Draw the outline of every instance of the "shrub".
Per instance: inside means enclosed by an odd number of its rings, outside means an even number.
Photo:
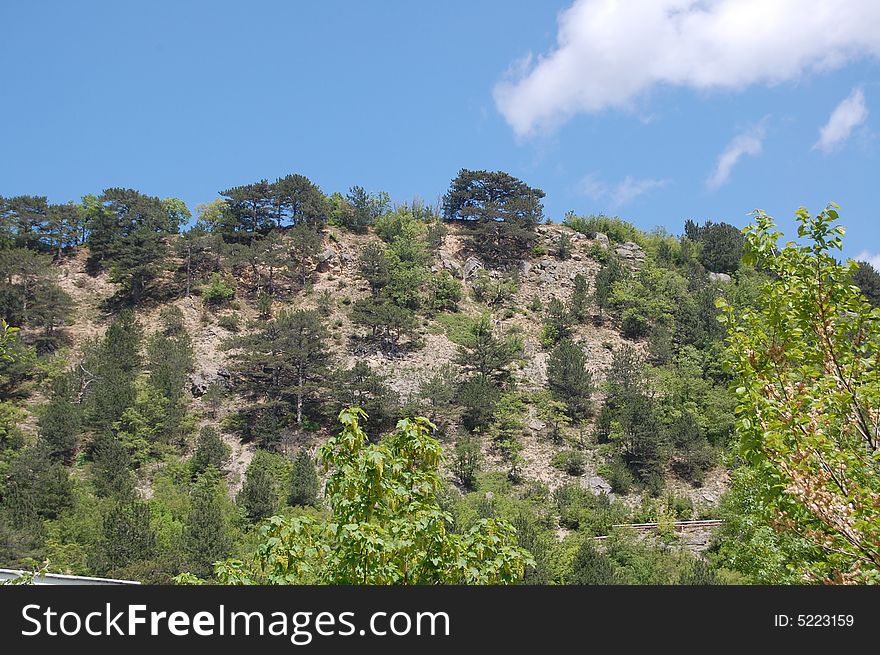
[[[598,473],[606,479],[611,486],[613,493],[626,494],[630,492],[635,482],[634,478],[630,470],[625,463],[620,460],[615,458],[608,463],[599,467]]]
[[[456,443],[453,456],[452,471],[463,487],[470,489],[475,488],[476,477],[479,472],[482,458],[481,445],[479,437],[475,435],[468,435],[460,438]]]
[[[566,472],[569,476],[579,476],[584,473],[585,463],[585,458],[582,452],[578,450],[564,450],[556,454],[553,458],[551,463],[555,467]]]
[[[219,315],[217,322],[218,326],[231,332],[238,332],[240,328],[240,317],[236,314],[225,314],[220,316]]]
[[[214,306],[221,306],[229,302],[235,295],[235,288],[229,285],[221,278],[220,274],[215,272],[212,275],[207,285],[202,290],[202,297],[205,303]]]

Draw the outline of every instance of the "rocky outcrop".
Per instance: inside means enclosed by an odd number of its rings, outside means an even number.
[[[463,275],[464,279],[469,279],[477,274],[479,270],[483,269],[484,265],[481,260],[471,255],[465,262],[463,269]]]
[[[636,264],[638,264],[644,261],[646,255],[643,249],[637,244],[631,241],[627,241],[618,246],[615,251],[618,256],[624,260]]]
[[[719,283],[720,284],[727,284],[731,282],[731,275],[724,273],[719,273],[709,272],[708,276],[710,281]]]

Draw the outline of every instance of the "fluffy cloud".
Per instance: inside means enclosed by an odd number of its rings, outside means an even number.
[[[594,174],[590,174],[582,178],[578,186],[581,193],[597,201],[607,201],[615,208],[629,204],[640,196],[652,190],[665,187],[669,184],[669,180],[661,179],[635,179],[629,175],[615,185],[610,185],[600,179]]]
[[[846,140],[854,129],[865,122],[868,112],[862,88],[856,88],[849,96],[839,103],[832,113],[828,121],[820,130],[820,138],[813,147],[827,153],[832,152]]]
[[[709,189],[715,190],[727,183],[734,167],[744,154],[754,156],[761,153],[766,129],[766,118],[756,125],[751,126],[733,138],[719,156],[714,170],[711,176],[707,179],[706,184]]]
[[[838,68],[857,58],[880,56],[880,2],[873,0],[611,0],[576,0],[572,6],[560,14],[556,48],[545,56],[528,56],[512,66],[505,79],[495,86],[494,97],[498,109],[519,136],[554,127],[578,113],[631,107],[636,99],[660,84],[704,90],[739,90],[754,84],[775,84],[798,78],[809,72]]]
[[[869,263],[876,270],[880,271],[880,254],[872,253],[866,250],[865,250],[860,253],[854,258],[857,261],[863,261]]]

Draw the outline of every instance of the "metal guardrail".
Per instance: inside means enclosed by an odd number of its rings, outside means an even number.
[[[718,519],[716,520],[703,520],[677,521],[671,524],[676,531],[681,531],[689,529],[714,527],[724,524],[723,520]],[[648,530],[657,529],[660,524],[656,523],[638,523],[634,524],[617,524],[610,526],[613,528],[628,528],[636,530]],[[609,535],[599,536],[592,538],[596,540],[602,540],[607,539]]]
[[[62,585],[66,586],[83,585],[110,586],[123,585],[140,585],[140,582],[127,580],[81,576],[45,573],[37,573],[33,575],[33,585]],[[0,582],[15,579],[25,575],[32,575],[30,571],[7,569],[0,569]]]

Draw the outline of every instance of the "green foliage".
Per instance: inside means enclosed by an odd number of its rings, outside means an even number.
[[[572,240],[568,233],[562,232],[558,237],[555,245],[556,247],[555,254],[558,260],[566,260],[570,259],[572,251]]]
[[[231,447],[223,441],[218,431],[213,426],[204,426],[200,431],[196,444],[195,450],[190,460],[190,465],[194,474],[199,475],[212,467],[218,471],[223,471],[228,463],[231,453]]]
[[[457,280],[447,271],[443,271],[433,275],[429,278],[428,304],[428,308],[434,311],[456,311],[462,298],[462,288],[461,283]]]
[[[183,545],[190,571],[202,577],[210,575],[214,563],[228,556],[232,547],[232,535],[227,516],[224,512],[224,502],[228,502],[226,488],[211,475],[203,475],[197,482],[192,491],[190,508],[186,518],[183,539]]]
[[[552,458],[551,463],[553,466],[563,471],[572,476],[581,476],[584,472],[586,461],[583,452],[579,450],[564,450],[559,452]]]
[[[871,305],[876,308],[880,306],[880,275],[870,263],[859,261],[852,275],[853,281]]]
[[[227,284],[219,273],[215,272],[211,276],[208,284],[203,287],[201,293],[204,302],[212,306],[217,307],[225,305],[235,297],[235,290],[234,286]]]
[[[295,506],[316,506],[319,501],[320,485],[314,458],[305,448],[301,448],[294,459],[291,475],[288,502]]]
[[[739,267],[743,252],[745,241],[743,234],[735,227],[726,223],[714,223],[708,220],[702,227],[689,219],[685,224],[685,237],[699,245],[699,261],[708,271],[731,273],[735,272]]]
[[[547,368],[548,386],[551,391],[560,401],[564,402],[571,418],[582,419],[589,415],[592,410],[592,402],[591,397],[594,390],[591,374],[586,366],[586,357],[582,348],[570,340],[566,339],[560,342],[551,353]]]
[[[270,454],[258,449],[246,470],[244,483],[237,497],[237,502],[249,520],[256,523],[276,513],[279,506],[280,490],[276,488],[276,483],[271,469]]]
[[[482,463],[482,452],[481,441],[478,435],[470,434],[460,437],[456,442],[453,454],[451,469],[461,485],[467,489],[473,489]]]
[[[458,348],[456,360],[468,378],[475,377],[484,382],[499,386],[509,379],[510,373],[508,366],[514,359],[515,351],[509,340],[496,335],[488,315],[484,315],[471,325],[465,343]]]
[[[105,570],[112,572],[140,560],[149,559],[154,556],[156,548],[156,536],[151,527],[151,514],[149,506],[142,501],[130,500],[117,503],[104,518],[101,547]]]
[[[610,217],[603,215],[594,215],[583,217],[577,216],[572,212],[568,212],[562,224],[576,231],[586,235],[589,239],[594,239],[597,233],[605,234],[612,242],[621,243],[631,241],[643,246],[644,240],[643,233],[633,225],[616,217]]]
[[[131,470],[131,457],[127,448],[118,438],[109,433],[102,433],[97,438],[93,447],[93,456],[92,475],[95,491],[99,497],[113,497],[121,499],[130,499],[134,493],[134,475]]]
[[[570,573],[567,583],[577,585],[606,585],[615,583],[614,568],[608,556],[598,551],[592,539],[587,538],[583,540],[572,561]]]
[[[370,444],[358,424],[364,413],[354,409],[341,412],[342,432],[322,445],[320,457],[330,472],[326,486],[333,519],[322,523],[306,515],[292,518],[273,517],[260,530],[262,542],[248,562],[226,561],[215,568],[224,582],[244,584],[314,582],[336,584],[427,584],[442,583],[495,584],[516,582],[523,577],[525,564],[532,563],[531,556],[515,544],[515,532],[507,522],[486,518],[461,535],[446,530],[452,518],[438,506],[436,496],[441,486],[438,470],[441,452],[440,444],[429,436],[430,424],[423,418],[400,421],[397,431],[381,444]]]
[[[504,172],[475,171],[462,169],[453,181],[443,199],[443,216],[448,221],[455,221],[467,226],[472,233],[467,246],[491,263],[502,265],[508,265],[527,256],[536,240],[535,228],[543,219],[543,207],[541,200],[545,194],[539,189],[533,188]]]
[[[296,425],[302,425],[306,406],[319,393],[328,377],[329,354],[326,347],[327,333],[316,311],[298,310],[293,312],[283,311],[273,320],[268,322],[256,333],[241,339],[242,352],[235,358],[235,369],[240,377],[243,390],[252,397],[266,399],[268,403],[267,409],[274,411],[289,403],[294,404]]]
[[[507,275],[501,278],[494,278],[484,269],[480,269],[471,284],[474,299],[491,307],[503,305],[513,298],[519,288],[519,281],[516,274]]]
[[[75,378],[70,375],[62,375],[53,382],[52,389],[52,394],[39,419],[40,437],[47,444],[50,456],[69,463],[72,459],[76,449],[77,438],[81,430],[82,422],[80,407],[76,400]]]
[[[759,210],[747,233],[749,263],[757,263],[774,276],[763,285],[757,308],[739,310],[722,301],[728,333],[728,354],[740,401],[737,424],[740,455],[756,473],[756,485],[763,500],[776,511],[775,526],[803,535],[822,555],[815,560],[796,560],[791,563],[806,579],[861,582],[880,581],[880,507],[875,501],[880,493],[876,465],[880,376],[875,357],[880,347],[880,310],[871,307],[851,280],[856,263],[841,265],[832,253],[842,248],[843,228],[835,224],[838,219],[837,207],[830,205],[814,217],[802,208],[797,211],[798,235],[807,243],[778,246],[779,236],[772,219]]]

